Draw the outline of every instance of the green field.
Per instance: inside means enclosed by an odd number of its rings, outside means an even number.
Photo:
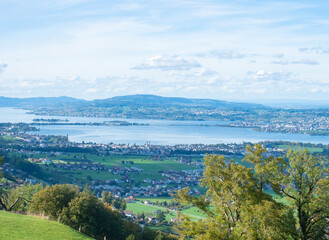
[[[148,197],[146,198],[138,198],[138,200],[142,202],[149,201],[152,203],[156,202],[157,200],[159,203],[167,201],[168,202],[169,202],[174,198],[170,197]]]
[[[151,205],[143,204],[144,201],[148,200],[152,203],[156,202],[154,201],[162,202],[166,201],[169,202],[173,199],[169,197],[167,198],[138,198],[136,202],[132,203],[127,203],[127,210],[132,210],[134,214],[139,214],[143,213],[147,216],[155,216],[154,211],[159,210],[164,211],[168,208],[154,205]],[[182,210],[181,213],[185,214],[193,220],[198,220],[202,219],[206,217],[198,208],[194,207],[189,207],[189,208]],[[169,210],[169,212],[166,216],[166,220],[169,221],[173,218],[176,217],[176,211],[172,210]]]
[[[190,207],[190,208],[183,210],[182,209],[182,213],[187,214],[189,216],[194,216],[192,217],[197,218],[201,219],[206,217],[206,215],[202,213],[203,212],[196,207]]]
[[[0,211],[0,217],[1,221],[0,228],[0,239],[9,240],[45,240],[43,239],[52,240],[64,239],[67,240],[90,240],[92,239],[67,226],[58,223],[53,221],[43,220],[37,217],[21,215],[17,214]]]
[[[139,214],[144,213],[146,215],[153,215],[153,212],[157,210],[161,210],[163,211],[167,208],[162,207],[146,205],[138,202],[134,203],[127,203],[127,210],[132,210],[134,214]]]
[[[95,154],[73,153],[68,153],[68,154],[57,156],[52,155],[40,154],[29,155],[26,157],[41,158],[47,158],[56,161],[65,162],[69,161],[73,163],[74,162],[87,161],[98,162],[102,164],[110,167],[114,166],[119,167],[138,167],[143,169],[143,172],[139,173],[133,173],[129,174],[134,178],[135,181],[142,181],[147,178],[152,179],[161,179],[165,178],[161,175],[160,171],[173,170],[186,170],[195,169],[195,167],[177,162],[175,160],[166,158],[160,161],[156,161],[145,156],[125,155],[121,155],[99,156]],[[97,180],[96,179],[105,181],[111,179],[118,179],[122,178],[118,175],[111,174],[110,172],[102,172],[87,170],[83,170],[75,171],[56,169],[59,173],[60,176],[65,176],[65,178],[61,179],[68,183],[72,183],[74,180],[78,179],[84,183],[88,182],[86,178],[89,175],[93,180]],[[135,164],[123,164],[122,161],[133,161]],[[41,163],[40,166],[44,166]],[[72,175],[69,178],[68,175]]]

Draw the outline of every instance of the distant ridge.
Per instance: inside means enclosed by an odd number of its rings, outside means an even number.
[[[0,107],[22,107],[35,106],[54,105],[66,103],[70,103],[85,102],[85,100],[68,97],[64,96],[58,97],[43,97],[23,98],[14,98],[4,97],[0,96]]]
[[[60,97],[44,97],[22,98],[14,98],[0,97],[0,107],[38,107],[43,106],[66,105],[72,105],[82,107],[92,106],[101,107],[124,106],[140,106],[155,107],[163,106],[198,107],[223,108],[227,109],[232,108],[245,109],[249,108],[253,109],[268,108],[264,106],[259,104],[249,103],[243,103],[209,99],[199,99],[176,97],[165,97],[153,95],[143,94],[139,94],[135,95],[117,96],[111,98],[88,101],[64,96]]]
[[[219,100],[207,99],[199,99],[176,97],[165,97],[153,95],[141,94],[136,94],[138,95],[133,95],[119,96],[106,99],[102,99],[94,100],[90,102],[93,105],[102,107],[118,105],[127,106],[131,106],[133,105],[138,106],[142,105],[147,106],[175,106],[198,107],[212,107],[217,108],[215,107],[232,108],[267,108],[264,106],[259,104],[247,103],[231,102]]]

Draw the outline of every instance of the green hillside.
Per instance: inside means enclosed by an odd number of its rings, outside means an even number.
[[[35,217],[22,215],[0,211],[0,239],[13,240],[18,240],[16,239],[25,240],[58,240],[62,239],[69,240],[90,240],[92,239],[67,226],[60,224],[56,222],[45,220]]]

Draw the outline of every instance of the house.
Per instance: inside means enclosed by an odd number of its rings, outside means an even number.
[[[123,212],[126,217],[134,217],[133,212],[134,211],[128,210],[124,210]]]

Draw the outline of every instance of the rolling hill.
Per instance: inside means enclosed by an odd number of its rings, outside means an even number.
[[[69,227],[58,223],[53,221],[43,220],[37,217],[21,215],[2,211],[0,211],[0,217],[1,221],[0,228],[0,239],[11,240],[45,240],[43,239],[52,240],[64,239],[67,240],[92,240],[92,238],[88,237]]]
[[[1,97],[0,95],[0,107],[27,107],[40,106],[49,105],[66,104],[70,104],[80,102],[84,102],[85,100],[62,96],[63,97],[44,97],[24,98],[17,98]]]
[[[223,108],[263,108],[265,107],[259,104],[255,104],[235,102],[221,101],[222,100],[204,99],[183,98],[177,97],[162,97],[162,96],[138,94],[139,95],[132,95],[113,97],[112,98],[95,100],[88,103],[90,104],[103,107],[110,106],[120,105],[125,106],[172,106],[195,107],[200,107]]]

